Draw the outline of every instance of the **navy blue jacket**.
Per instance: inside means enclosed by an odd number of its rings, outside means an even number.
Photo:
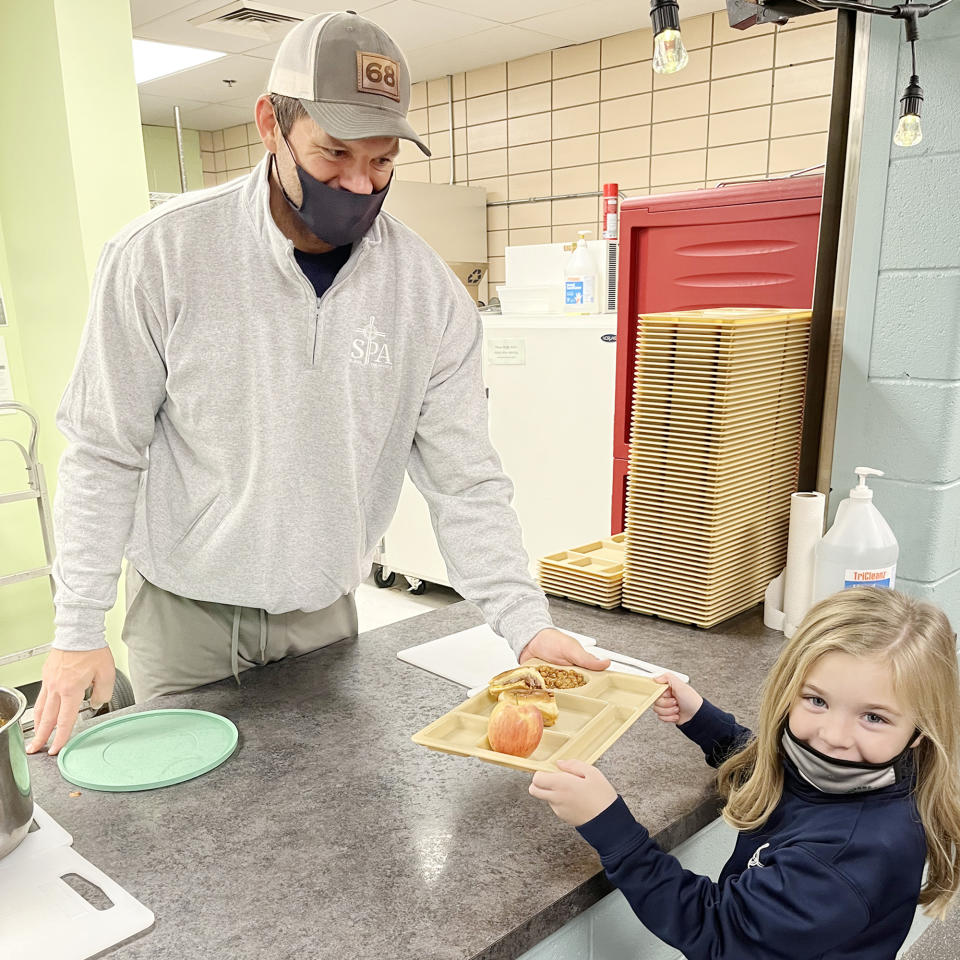
[[[802,779],[791,761],[784,757],[785,783],[782,799],[762,829],[739,834],[734,851],[717,882],[683,869],[676,858],[660,850],[630,813],[622,798],[577,830],[598,851],[608,878],[623,894],[644,925],[691,960],[893,960],[912,924],[926,856],[925,834],[911,793],[912,778],[872,792],[840,795],[823,793]],[[750,731],[706,701],[694,717],[679,729],[702,748],[710,765],[715,766],[750,739]]]

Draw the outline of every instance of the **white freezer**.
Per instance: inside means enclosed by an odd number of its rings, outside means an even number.
[[[491,439],[515,488],[514,507],[518,515],[533,575],[538,557],[610,534],[616,319],[615,314],[583,316],[484,316],[484,375],[489,393],[489,420]],[[385,568],[421,580],[450,585],[424,500],[407,476],[394,520],[383,539],[379,560]]]

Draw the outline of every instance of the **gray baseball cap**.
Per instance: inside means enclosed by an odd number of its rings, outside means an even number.
[[[409,71],[403,54],[388,34],[370,21],[350,11],[318,14],[299,23],[284,37],[272,67],[267,92],[297,98],[314,121],[330,135],[343,140],[393,136],[413,141],[427,157],[431,152],[406,119],[410,96]]]

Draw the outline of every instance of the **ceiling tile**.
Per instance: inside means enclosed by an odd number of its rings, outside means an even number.
[[[466,36],[472,36],[497,25],[493,20],[413,0],[395,0],[368,12],[367,17],[385,29],[405,53],[416,46],[422,47]]]
[[[568,42],[580,43],[650,26],[649,5],[637,0],[609,0],[602,4],[589,2],[540,16],[525,18],[516,24],[521,27],[565,37]],[[704,13],[726,8],[722,0],[680,0],[680,13],[684,20]]]
[[[432,79],[454,71],[468,70],[548,50],[566,44],[563,38],[504,25],[444,43],[421,47],[407,51],[412,80]]]
[[[269,61],[237,55],[234,55],[138,85],[142,93],[155,96],[179,97],[213,103],[219,103],[248,96],[258,97],[266,88],[271,66]],[[235,80],[231,86],[224,80]]]
[[[134,35],[142,38],[220,50],[233,53],[242,52],[264,46],[266,39],[225,32],[219,29],[193,24],[191,20],[228,6],[228,0],[196,0],[186,3],[181,0],[132,0]],[[282,0],[275,2],[267,1],[264,6],[305,19],[318,13],[326,12],[331,8],[330,0]],[[363,14],[384,5],[384,0],[355,0],[350,8]],[[257,0],[249,0],[250,5],[256,6]]]
[[[249,109],[216,104],[188,110],[181,110],[181,125],[192,129],[207,130],[216,130],[242,123],[250,122],[252,117]]]
[[[134,35],[137,35],[136,28],[150,21],[164,16],[178,9],[188,5],[188,0],[130,0],[131,19],[134,30]],[[218,0],[211,0],[215,6]]]
[[[136,37],[163,42],[223,51],[227,53],[240,53],[258,46],[264,46],[264,41],[244,36],[229,34],[221,31],[201,28],[189,22],[191,18],[200,16],[223,5],[216,0],[201,0],[201,2],[190,3],[162,16],[151,20],[135,28],[133,32]]]
[[[475,0],[420,0],[424,5],[470,13],[474,13],[481,8],[484,17],[505,24],[512,24],[519,20],[553,12],[581,4],[584,0],[523,0],[519,3],[515,0],[485,0],[481,5]]]
[[[524,19],[516,25],[532,30],[548,31],[565,38],[568,43],[580,43],[635,29],[649,24],[649,12],[646,4],[634,2],[627,3],[622,0],[605,4],[585,3],[546,15]]]
[[[141,123],[164,126],[175,126],[173,106],[168,98],[141,94],[139,98]],[[196,110],[210,105],[200,101],[186,100],[178,100],[177,104],[181,110],[181,125],[185,127],[184,110]]]

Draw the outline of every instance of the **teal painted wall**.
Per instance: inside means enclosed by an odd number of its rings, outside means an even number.
[[[960,97],[960,5],[952,4],[920,21],[918,63],[925,99],[922,116],[924,139],[914,148],[899,148],[891,142],[899,116],[899,100],[910,71],[910,52],[896,23],[883,17],[872,17],[863,145],[844,342],[829,517],[854,483],[853,467],[865,464],[886,471],[886,476],[873,482],[876,504],[892,527],[901,546],[897,582],[905,591],[931,599],[946,611],[955,627],[960,623],[960,232],[960,126],[955,109]]]

